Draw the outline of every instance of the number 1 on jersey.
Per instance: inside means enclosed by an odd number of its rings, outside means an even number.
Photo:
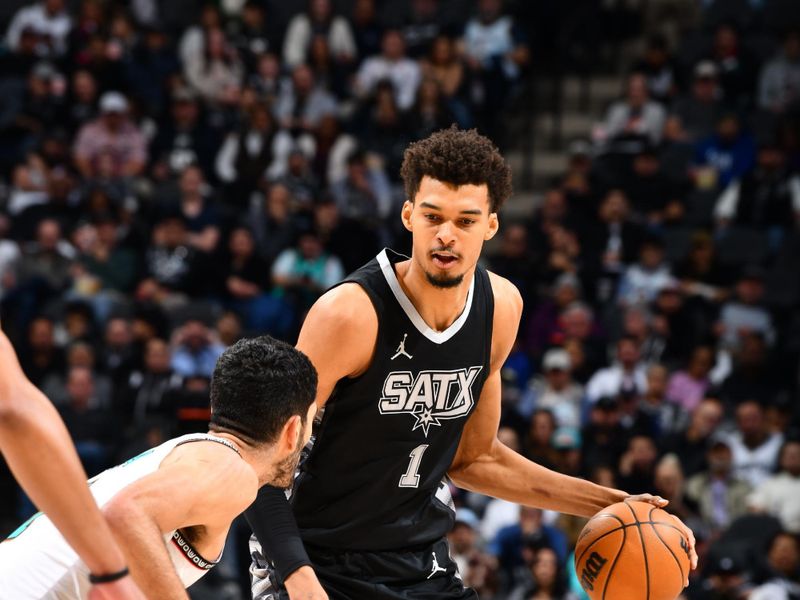
[[[424,453],[429,446],[428,444],[424,444],[415,448],[410,454],[410,462],[407,470],[400,479],[399,487],[414,488],[418,487],[420,480],[418,473],[421,461]]]

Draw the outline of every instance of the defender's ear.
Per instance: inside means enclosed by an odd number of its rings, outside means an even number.
[[[485,235],[485,242],[493,238],[499,229],[499,220],[498,216],[496,212],[489,214],[489,226]]]

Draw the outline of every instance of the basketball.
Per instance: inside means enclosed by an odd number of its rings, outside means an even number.
[[[583,588],[592,600],[674,600],[682,591],[690,566],[688,541],[671,516],[663,510],[648,503],[627,501],[608,506],[590,519],[579,536],[575,551],[576,574]]]

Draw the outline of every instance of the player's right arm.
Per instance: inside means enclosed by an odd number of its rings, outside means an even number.
[[[184,527],[201,526],[208,532],[226,532],[233,519],[252,503],[258,489],[258,479],[254,470],[229,448],[214,442],[194,442],[176,447],[162,463],[157,471],[136,481],[119,492],[104,506],[103,511],[128,560],[132,576],[148,597],[163,600],[187,600],[188,595],[172,564],[164,539],[164,534]]]
[[[378,322],[375,310],[365,291],[356,283],[345,283],[324,294],[311,308],[304,322],[296,347],[308,356],[318,373],[317,404],[319,409],[323,408],[340,379],[359,375],[367,368],[372,358],[378,331]],[[294,516],[282,490],[265,485],[259,492],[258,501],[245,514],[266,555],[272,560],[287,589],[291,600],[326,600],[327,596],[314,573],[302,543]]]
[[[46,514],[94,575],[108,575],[124,571],[126,565],[124,556],[114,541],[108,526],[98,508],[86,482],[86,476],[65,426],[51,403],[24,375],[12,345],[6,335],[0,329],[0,449],[14,475],[38,508]],[[98,599],[136,600],[144,598],[128,576],[116,581],[98,586],[93,592]]]

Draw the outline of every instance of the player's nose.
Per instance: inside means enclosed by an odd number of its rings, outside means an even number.
[[[448,222],[443,222],[439,227],[437,233],[437,237],[440,242],[442,246],[449,247],[455,240],[455,232],[452,224]]]

